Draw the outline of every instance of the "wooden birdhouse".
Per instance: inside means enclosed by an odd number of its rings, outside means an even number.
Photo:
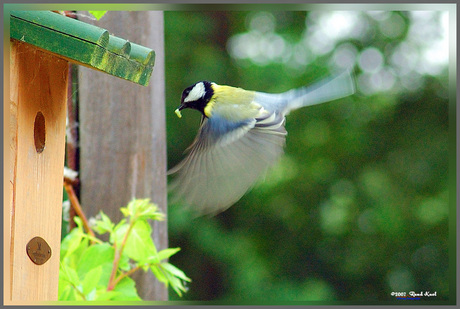
[[[66,104],[68,93],[68,75],[69,63],[79,64],[144,86],[148,84],[153,70],[155,55],[153,50],[112,35],[107,30],[49,11],[11,11],[10,18],[10,145],[9,154],[11,165],[9,169],[9,202],[5,213],[9,213],[9,219],[5,217],[5,228],[10,234],[9,243],[5,245],[9,250],[9,284],[9,295],[5,293],[5,299],[17,301],[57,300],[60,246],[66,128]]]

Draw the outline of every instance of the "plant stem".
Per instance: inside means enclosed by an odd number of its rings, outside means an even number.
[[[114,244],[115,250],[115,255],[111,274],[109,280],[107,291],[109,291],[113,290],[115,286],[118,282],[116,279],[116,275],[118,268],[119,262],[121,258],[126,242],[131,231],[137,218],[134,218],[130,220],[128,229],[122,241],[118,250],[117,249],[116,243]]]
[[[123,273],[114,280],[114,284],[112,285],[116,286],[123,278],[130,276],[135,272],[142,268],[142,266],[138,266],[134,268],[124,273]]]
[[[87,301],[86,296],[72,283],[70,283],[71,285],[80,296],[81,297],[82,297],[84,301]]]
[[[112,291],[115,286],[114,281],[118,267],[120,256],[121,258],[121,254],[119,254],[119,250],[117,250],[117,245],[118,244],[114,243],[114,246],[115,254],[112,269],[108,284],[107,289],[107,291]]]
[[[73,188],[70,182],[65,179],[64,182],[64,187],[69,197],[71,204],[78,216],[82,219],[83,225],[88,234],[93,237],[96,238],[95,234],[91,229],[89,225],[89,223],[83,211]]]

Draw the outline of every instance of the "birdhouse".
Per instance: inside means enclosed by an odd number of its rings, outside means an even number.
[[[148,84],[153,70],[155,55],[153,50],[112,35],[107,30],[49,11],[10,11],[10,137],[9,200],[5,214],[9,213],[9,220],[5,218],[5,228],[10,234],[5,247],[10,248],[9,263],[9,295],[5,292],[5,299],[17,301],[57,300],[60,246],[63,181],[66,129],[66,105],[68,93],[68,75],[69,63],[79,64],[144,86]]]

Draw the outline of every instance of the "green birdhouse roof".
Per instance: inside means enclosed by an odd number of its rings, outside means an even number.
[[[72,61],[107,73],[145,86],[148,85],[154,66],[155,52],[148,48],[109,34],[107,30],[49,11],[12,11],[10,22],[10,37],[17,40],[28,43],[66,58]]]

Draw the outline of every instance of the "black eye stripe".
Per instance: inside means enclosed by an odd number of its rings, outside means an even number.
[[[182,100],[183,100],[187,97],[191,90],[191,89],[188,88],[184,90],[182,94]]]

